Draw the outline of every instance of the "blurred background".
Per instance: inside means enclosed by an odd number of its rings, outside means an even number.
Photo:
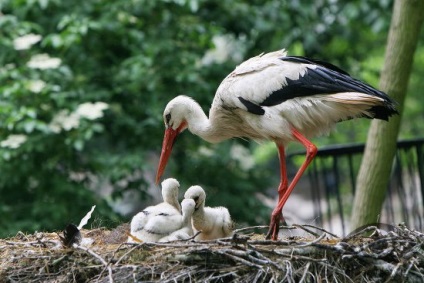
[[[92,227],[113,227],[130,220],[131,216],[146,206],[159,202],[160,187],[153,182],[162,143],[164,129],[162,113],[167,102],[178,94],[186,94],[196,99],[207,112],[220,81],[243,60],[261,53],[286,48],[290,55],[300,55],[329,61],[377,88],[382,65],[393,4],[391,0],[248,1],[178,0],[95,0],[85,1],[37,0],[2,0],[0,8],[0,237],[12,236],[18,232],[51,231],[61,230],[70,222],[76,223],[96,204]],[[207,192],[207,205],[227,206],[238,225],[268,224],[271,209],[274,205],[279,178],[277,151],[273,143],[258,144],[241,140],[230,140],[214,146],[186,132],[177,142],[164,177],[174,177],[181,182],[181,197],[186,188],[195,184],[201,184]],[[359,165],[361,148],[348,164],[322,159],[304,177],[287,204],[285,215],[288,222],[324,225],[325,219],[338,218],[329,228],[341,234],[349,227],[339,221],[341,213],[349,215],[353,197],[350,185]],[[415,58],[399,140],[409,140],[424,137],[424,105],[422,98],[424,67],[424,38],[421,38]],[[332,144],[349,144],[338,153],[350,152],[345,148],[365,142],[369,119],[342,122],[330,136],[313,140],[320,149],[332,151]],[[289,171],[294,173],[303,159],[302,147],[292,143],[287,152],[291,155]],[[404,164],[419,164],[421,148],[416,146],[417,155],[405,160]],[[423,170],[414,168],[410,176],[414,180]],[[327,166],[338,169],[339,173],[327,174]],[[330,189],[319,188],[330,181]],[[422,203],[418,204],[418,213],[422,213]],[[324,181],[312,178],[321,175]],[[423,199],[419,194],[412,199]]]

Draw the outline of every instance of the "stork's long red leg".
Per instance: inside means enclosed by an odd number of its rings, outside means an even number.
[[[286,190],[287,190],[288,184],[286,167],[285,154],[285,149],[283,145],[277,144],[278,151],[279,155],[280,171],[280,182],[278,190],[279,197],[279,201],[283,197]]]
[[[280,171],[280,183],[278,189],[279,201],[283,198],[288,187],[288,183],[286,167],[285,154],[285,149],[283,145],[279,144],[277,144],[278,151],[279,155]],[[281,218],[282,214],[281,213],[276,216],[271,218],[271,221],[269,230],[267,234],[266,238],[269,239],[271,235],[276,234],[278,235],[279,225]],[[284,217],[283,220],[284,222]]]
[[[287,189],[280,193],[280,188],[283,184],[283,180],[280,184],[279,191],[279,201],[271,216],[271,220],[269,230],[266,237],[268,240],[272,234],[272,240],[278,240],[279,224],[282,214],[282,210],[288,198],[304,172],[315,156],[317,152],[316,146],[300,133],[296,129],[292,128],[292,135],[301,143],[305,146],[306,150],[306,158],[304,162],[298,171],[290,184]],[[286,171],[285,163],[284,166],[284,170],[281,164],[281,172]],[[281,150],[279,145],[280,161],[282,163],[281,154]],[[283,153],[284,155],[284,148]]]

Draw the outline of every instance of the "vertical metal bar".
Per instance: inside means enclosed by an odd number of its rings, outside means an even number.
[[[342,227],[342,232],[344,236],[346,232],[345,229],[345,225],[342,206],[342,201],[340,195],[340,181],[338,167],[338,160],[337,156],[333,156],[333,171],[335,179],[335,189],[336,197],[338,205],[338,211],[340,216]]]
[[[353,154],[348,154],[348,155],[349,173],[351,186],[352,190],[352,194],[355,195],[356,183],[356,174],[354,174],[353,158]]]
[[[420,201],[419,196],[420,192],[417,185],[416,178],[417,173],[418,169],[418,163],[415,155],[413,154],[417,151],[412,150],[412,146],[405,149],[406,161],[406,167],[409,181],[408,186],[408,192],[406,195],[407,199],[406,206],[407,204],[406,211],[411,219],[412,217],[411,224],[413,229],[420,229],[421,225],[421,212],[419,204]],[[409,203],[413,207],[410,209]]]
[[[312,162],[312,167],[310,171],[309,172],[311,183],[311,190],[313,195],[314,209],[314,214],[318,224],[321,226],[323,225],[323,216],[321,208],[320,186],[319,177],[317,166],[318,162]]]
[[[397,186],[397,192],[399,197],[401,209],[401,214],[402,212],[403,217],[402,221],[406,224],[405,225],[409,226],[409,219],[407,213],[405,213],[405,206],[406,202],[405,197],[405,189],[404,182],[402,174],[402,163],[401,156],[402,150],[398,148],[396,155],[396,161],[397,163],[395,172],[399,180],[399,186]]]
[[[325,193],[327,205],[327,215],[330,231],[334,230],[333,229],[333,227],[331,219],[331,200],[330,193],[331,195],[330,189],[330,185],[328,181],[328,174],[330,170],[327,169],[324,162],[321,162],[325,165],[321,167],[323,168],[322,170],[324,178],[323,177],[324,181]]]
[[[392,224],[395,222],[394,219],[395,218],[394,214],[393,205],[393,190],[391,185],[389,184],[386,196],[385,206],[386,206],[385,210],[387,213],[387,221]]]

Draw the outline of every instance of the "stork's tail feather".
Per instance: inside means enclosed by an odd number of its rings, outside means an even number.
[[[389,117],[399,114],[398,110],[396,108],[397,103],[389,97],[387,96],[383,104],[384,105],[380,105],[371,107],[370,112],[374,114],[373,118],[388,121]]]
[[[339,93],[328,95],[323,97],[323,99],[340,103],[346,105],[358,106],[358,108],[362,108],[363,113],[362,117],[373,119],[379,119],[387,121],[392,115],[399,114],[396,108],[397,103],[387,95],[385,93],[375,89],[375,93],[368,94],[364,93],[351,92]],[[367,108],[363,108],[364,106]]]
[[[399,113],[396,106],[399,104],[385,93],[379,90],[375,90],[379,92],[379,97],[383,100],[381,104],[372,106],[369,112],[373,113],[373,117],[371,118],[378,119],[388,121],[389,117],[400,114]]]

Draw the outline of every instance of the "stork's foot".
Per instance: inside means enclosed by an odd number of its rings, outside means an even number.
[[[281,213],[275,214],[274,213],[271,215],[271,219],[268,232],[266,236],[267,241],[269,239],[276,241],[278,238],[279,229],[279,225],[281,218]]]
[[[283,226],[288,226],[288,225],[283,215],[282,216],[282,212],[278,212],[278,213],[273,212],[271,216],[271,219],[268,232],[266,236],[266,240],[271,239],[275,241],[278,240],[279,227],[280,223],[280,221]]]

